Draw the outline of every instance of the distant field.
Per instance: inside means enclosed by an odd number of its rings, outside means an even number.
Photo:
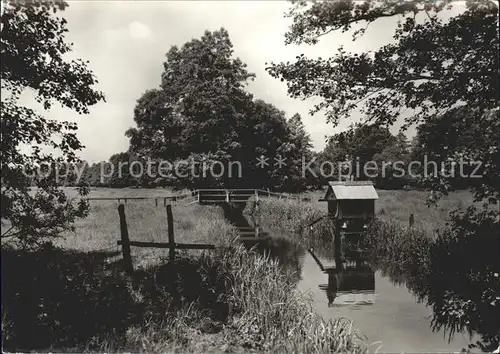
[[[386,220],[391,219],[395,221],[407,224],[409,219],[409,215],[413,213],[415,217],[415,222],[430,232],[443,225],[448,219],[449,212],[455,209],[464,208],[473,204],[473,197],[469,191],[460,191],[454,192],[440,200],[436,206],[427,207],[426,200],[430,193],[422,191],[388,190],[377,190],[379,197],[375,204],[377,217]],[[326,211],[326,203],[316,201],[324,195],[319,192],[311,193],[311,201]]]
[[[111,200],[99,201],[90,201],[91,209],[89,217],[76,221],[76,230],[65,234],[58,244],[66,248],[75,249],[82,251],[93,251],[105,249],[119,249],[115,242],[120,239],[120,233],[118,209],[118,202]],[[219,208],[210,206],[202,206],[195,204],[189,205],[172,203],[175,237],[176,242],[185,243],[204,243],[219,244],[226,243],[236,237],[235,231],[225,220],[222,212]],[[167,222],[166,211],[161,201],[156,207],[152,198],[151,200],[129,200],[125,206],[126,218],[130,240],[141,241],[167,242]],[[130,188],[118,189],[99,188],[91,191],[90,197],[116,197],[165,196],[172,195],[172,192],[166,189],[134,189]],[[168,250],[163,249],[141,248],[132,247],[132,255],[134,262],[137,266],[152,265],[168,254]],[[68,189],[68,194],[77,195],[73,189]],[[198,251],[188,251],[192,253]]]
[[[90,198],[107,197],[120,197],[125,196],[129,197],[156,196],[167,196],[175,194],[181,194],[186,191],[173,191],[169,189],[165,188],[157,188],[153,189],[143,188],[100,188],[92,187],[88,196],[86,196]],[[65,190],[69,196],[76,196],[77,194],[76,188],[68,187]]]

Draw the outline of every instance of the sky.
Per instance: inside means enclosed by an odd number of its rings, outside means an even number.
[[[324,114],[319,113],[311,117],[308,113],[317,99],[301,100],[288,98],[286,83],[271,77],[265,70],[265,62],[293,61],[301,52],[310,57],[332,57],[341,44],[348,51],[357,52],[376,49],[390,41],[396,24],[396,18],[373,23],[365,35],[353,43],[350,33],[332,33],[315,45],[284,45],[284,35],[291,21],[283,16],[291,4],[285,1],[215,1],[77,1],[67,0],[70,4],[63,14],[68,23],[67,40],[74,45],[71,56],[89,61],[89,66],[99,81],[96,87],[106,95],[106,101],[91,107],[89,115],[80,115],[68,109],[56,107],[44,114],[48,118],[77,122],[79,126],[78,136],[85,147],[80,156],[91,163],[106,160],[113,154],[127,150],[129,141],[124,134],[127,129],[133,126],[133,110],[137,100],[145,91],[159,86],[165,54],[172,45],[181,46],[192,39],[201,37],[205,30],[227,29],[234,46],[234,55],[247,64],[249,71],[256,74],[256,78],[247,88],[255,97],[273,104],[285,112],[289,118],[295,113],[300,113],[313,142],[314,148],[318,150],[325,146],[325,137],[345,129],[360,117],[353,115],[352,121],[344,121],[336,128],[326,122]],[[36,107],[30,93],[23,95],[23,103],[29,106]]]

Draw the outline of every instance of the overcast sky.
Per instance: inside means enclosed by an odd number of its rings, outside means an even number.
[[[107,102],[92,106],[90,114],[81,116],[67,109],[53,108],[46,116],[52,118],[79,122],[79,138],[86,147],[80,156],[90,162],[106,160],[114,153],[125,151],[128,147],[128,140],[123,133],[133,125],[133,109],[137,100],[146,89],[158,88],[165,54],[172,45],[180,46],[194,38],[200,38],[206,30],[216,30],[222,27],[227,29],[234,46],[235,56],[240,57],[248,66],[248,70],[256,74],[256,80],[249,85],[248,90],[256,97],[271,103],[291,116],[296,112],[300,113],[317,149],[324,148],[325,136],[335,132],[332,126],[327,124],[323,113],[311,117],[308,113],[313,101],[293,100],[287,96],[286,84],[269,76],[265,70],[265,62],[293,61],[296,55],[304,53],[308,56],[330,57],[341,44],[346,50],[359,51],[375,49],[391,40],[395,24],[394,19],[374,23],[362,38],[353,43],[350,34],[333,33],[314,46],[284,46],[284,36],[290,20],[283,17],[290,4],[284,1],[129,1],[122,2],[69,1],[70,5],[63,15],[68,21],[68,41],[74,42],[74,56],[90,61],[90,66],[99,80],[98,88],[106,94]],[[352,122],[345,122],[336,129],[344,129]],[[26,96],[22,98],[27,105],[31,98]]]

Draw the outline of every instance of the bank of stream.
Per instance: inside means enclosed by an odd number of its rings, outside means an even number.
[[[268,218],[262,218],[259,212],[254,210],[249,214],[244,214],[240,208],[226,208],[226,217],[240,229],[242,241],[249,247],[254,247],[259,251],[279,260],[285,271],[293,277],[297,290],[308,294],[312,299],[313,307],[325,320],[343,317],[353,321],[353,326],[366,336],[370,352],[458,352],[467,347],[476,340],[465,333],[456,333],[451,339],[442,331],[433,331],[431,324],[432,318],[432,310],[418,299],[400,280],[384,274],[382,264],[374,266],[364,259],[346,259],[340,271],[334,257],[333,242],[328,242],[328,235],[320,242],[311,240],[310,244],[316,246],[315,250],[309,249],[307,240],[300,240],[300,235],[293,234],[283,228],[276,228],[276,219],[270,222]]]

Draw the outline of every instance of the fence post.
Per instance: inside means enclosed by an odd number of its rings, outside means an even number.
[[[130,274],[133,272],[133,267],[130,248],[128,231],[127,226],[124,205],[120,204],[118,207],[119,216],[120,220],[120,230],[122,245],[122,249],[126,272]]]
[[[169,255],[170,261],[174,261],[175,257],[175,244],[174,235],[173,218],[171,205],[170,204],[166,206],[167,217],[168,235],[168,240],[171,245],[169,249]]]
[[[229,190],[224,191],[226,192],[226,202],[229,203],[230,201],[230,199]]]
[[[159,199],[155,198],[155,205],[157,208],[158,204],[158,200]]]
[[[259,199],[258,190],[255,190],[255,198],[256,202],[259,202]]]
[[[409,217],[409,226],[410,228],[414,226],[414,222],[415,222],[414,218],[414,214],[412,212]]]
[[[165,208],[167,205],[166,200],[167,202],[167,198],[164,198],[164,204]]]

